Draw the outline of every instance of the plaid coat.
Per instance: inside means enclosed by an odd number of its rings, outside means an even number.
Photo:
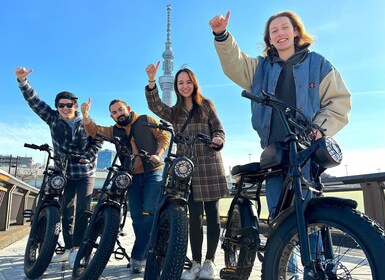
[[[202,143],[197,143],[195,146],[193,161],[194,165],[194,171],[192,179],[192,195],[195,201],[214,201],[226,196],[228,192],[221,152],[213,150],[213,149]],[[147,86],[145,90],[148,105],[151,111],[159,117],[172,124],[176,132],[182,128],[189,114],[188,110],[182,110],[179,116],[175,119],[176,110],[175,106],[170,107],[162,102],[159,96],[157,87],[151,90]],[[202,133],[208,135],[212,138],[219,137],[225,141],[225,134],[221,123],[214,108],[213,110],[208,104],[203,104],[204,115],[203,120],[199,122],[193,117],[183,133],[194,136],[198,133]],[[179,153],[186,154],[185,145],[180,145],[177,149]]]

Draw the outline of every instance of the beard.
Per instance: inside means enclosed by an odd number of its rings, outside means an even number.
[[[116,119],[116,123],[120,126],[126,126],[130,123],[132,119],[132,115],[130,111],[130,114],[128,116],[126,115],[119,116],[117,120]]]

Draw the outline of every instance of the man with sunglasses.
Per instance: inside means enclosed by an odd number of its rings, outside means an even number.
[[[84,128],[81,116],[77,110],[78,108],[77,98],[73,93],[66,91],[61,92],[56,95],[55,102],[56,110],[50,107],[47,103],[40,99],[37,93],[32,87],[26,77],[33,71],[22,67],[18,67],[15,72],[20,90],[31,109],[50,127],[52,142],[55,156],[70,154],[76,154],[80,158],[71,158],[67,168],[67,175],[68,179],[67,184],[64,190],[62,209],[62,227],[65,246],[65,253],[53,257],[51,262],[60,262],[68,260],[71,268],[72,268],[76,258],[76,254],[81,242],[88,223],[86,212],[90,207],[95,178],[97,153],[102,146],[102,142],[90,137],[86,132]]]

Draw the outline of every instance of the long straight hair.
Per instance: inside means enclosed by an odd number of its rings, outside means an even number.
[[[201,92],[197,78],[193,71],[188,68],[182,68],[176,73],[174,81],[174,88],[177,98],[176,105],[175,103],[176,111],[176,118],[179,116],[181,111],[184,106],[184,97],[179,93],[177,85],[178,81],[178,76],[183,72],[187,73],[194,87],[192,95],[192,100],[194,108],[194,118],[199,121],[203,119],[203,107],[204,103],[208,103],[209,107],[213,107],[212,102],[204,97]]]

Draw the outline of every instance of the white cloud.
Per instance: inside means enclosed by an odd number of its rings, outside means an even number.
[[[24,148],[24,143],[31,143],[39,145],[47,143],[52,145],[48,126],[41,122],[37,123],[25,122],[27,123],[21,124],[20,123],[14,124],[0,122],[0,154],[3,155],[24,156],[33,157],[35,162],[42,162],[44,158],[44,154],[41,152],[29,149]]]
[[[342,164],[334,168],[328,170],[327,173],[336,176],[356,175],[374,173],[381,172],[385,172],[385,148],[380,149],[365,149],[344,151],[343,156],[344,158]]]

